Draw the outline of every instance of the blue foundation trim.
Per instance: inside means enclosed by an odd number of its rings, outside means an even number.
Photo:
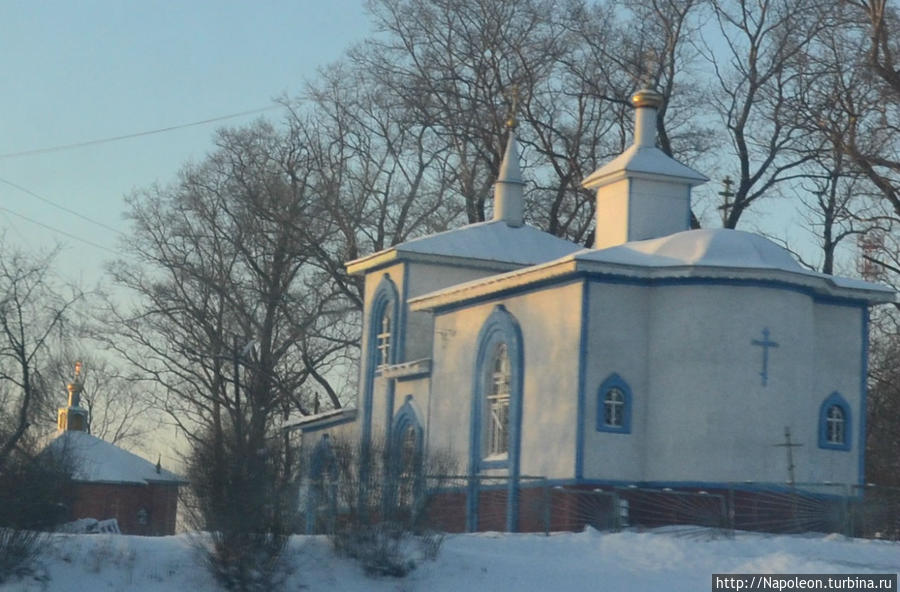
[[[522,333],[518,321],[501,305],[497,305],[488,317],[478,335],[473,382],[470,423],[469,488],[467,511],[467,530],[477,531],[478,517],[478,493],[480,486],[476,477],[482,471],[488,469],[506,469],[508,476],[507,530],[514,532],[518,519],[518,479],[520,462],[524,358]],[[486,460],[483,452],[484,444],[486,400],[487,390],[492,378],[491,373],[494,353],[500,344],[506,344],[510,367],[510,409],[508,454],[506,459]]]

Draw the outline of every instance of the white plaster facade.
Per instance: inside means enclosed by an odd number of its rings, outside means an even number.
[[[706,178],[661,153],[646,136],[657,103],[638,92],[638,135],[635,146],[584,181],[599,192],[597,248],[585,249],[520,223],[522,181],[517,166],[503,166],[498,192],[504,203],[495,220],[412,241],[347,264],[349,272],[365,275],[365,302],[358,412],[351,425],[364,441],[380,433],[390,439],[400,413],[424,432],[423,445],[427,450],[452,451],[469,475],[539,475],[561,484],[642,484],[646,486],[701,487],[733,482],[785,483],[789,477],[784,447],[786,429],[791,432],[796,482],[858,483],[863,479],[868,306],[894,300],[893,292],[882,286],[805,271],[784,249],[757,235],[733,230],[689,230],[690,188]],[[510,356],[508,452],[500,458],[485,454],[489,349],[506,342]],[[607,426],[606,399],[614,388],[624,397],[617,419]],[[384,310],[390,314],[389,359],[384,361],[378,334]],[[835,406],[843,418],[840,431],[830,432],[824,415]],[[519,158],[513,138],[504,158]]]

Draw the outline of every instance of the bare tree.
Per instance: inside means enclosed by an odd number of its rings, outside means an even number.
[[[75,306],[83,300],[83,294],[77,289],[62,286],[53,276],[52,263],[55,252],[44,255],[30,255],[0,242],[0,251],[4,252],[0,260],[0,472],[25,437],[48,393],[46,378],[52,358],[53,349],[63,338]]]
[[[845,43],[834,57],[855,68],[865,91],[861,93],[859,88],[842,85],[840,94],[835,97],[847,120],[846,128],[837,138],[840,146],[891,206],[896,214],[900,214],[900,130],[896,123],[900,114],[900,72],[896,59],[900,46],[895,33],[900,25],[900,19],[895,8],[888,6],[886,0],[844,0],[843,4],[850,9],[845,24]],[[859,46],[867,47],[866,53],[859,53]]]
[[[803,91],[809,75],[807,53],[810,44],[824,31],[835,24],[830,2],[815,0],[712,0],[712,7],[719,34],[727,50],[723,52],[716,50],[711,40],[704,45],[703,54],[714,70],[713,87],[710,92],[714,109],[722,119],[728,133],[734,165],[727,168],[736,178],[734,194],[725,222],[726,227],[735,228],[746,209],[762,197],[771,195],[775,188],[803,176],[802,166],[817,155],[808,142],[798,112],[796,99]]]
[[[55,278],[52,268],[54,252],[44,255],[27,253],[12,247],[0,238],[0,342],[0,580],[25,573],[45,542],[44,536],[34,531],[51,527],[62,518],[58,510],[63,502],[71,468],[56,459],[38,456],[38,437],[34,428],[49,391],[46,378],[50,370],[54,351],[64,339],[75,308],[84,296],[76,289],[64,286]]]

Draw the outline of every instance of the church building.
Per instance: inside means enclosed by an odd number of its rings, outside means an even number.
[[[88,433],[89,421],[88,410],[81,406],[82,386],[81,363],[77,363],[74,381],[68,384],[68,405],[58,409],[58,432],[45,449],[44,454],[53,454],[71,464],[73,484],[72,498],[67,520],[92,519],[100,521],[115,521],[119,532],[127,534],[160,536],[175,534],[178,497],[178,488],[188,483],[175,474],[132,453]]]
[[[587,249],[523,223],[523,187],[515,129],[511,128],[494,195],[494,219],[410,241],[347,263],[349,273],[365,276],[361,371],[357,410],[306,422],[303,430],[317,434],[342,427],[355,430],[364,443],[381,434],[390,441],[414,442],[421,452],[450,451],[474,484],[482,476],[504,477],[506,529],[517,530],[522,476],[538,475],[563,488],[633,485],[650,488],[714,488],[729,483],[864,483],[868,309],[873,304],[894,301],[893,291],[880,285],[813,272],[799,265],[789,252],[760,235],[731,229],[690,229],[691,190],[708,179],[655,147],[656,114],[663,97],[644,89],[634,95],[635,144],[582,182],[597,195],[596,243]],[[479,496],[466,502],[467,528],[478,529]],[[796,445],[790,469],[781,446],[787,433]]]

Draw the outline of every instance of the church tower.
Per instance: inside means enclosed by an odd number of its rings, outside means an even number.
[[[668,156],[655,145],[657,112],[663,101],[663,96],[653,90],[643,89],[634,94],[631,100],[635,109],[634,144],[614,160],[595,171],[582,182],[583,187],[597,190],[595,248],[601,249],[618,245],[628,242],[661,237],[690,229],[690,201],[691,187],[707,182],[708,178]]]
[[[83,378],[81,375],[82,366],[81,362],[77,362],[75,366],[75,373],[73,381],[67,384],[68,396],[68,406],[58,408],[58,431],[79,431],[86,432],[88,428],[88,411],[80,406],[80,396],[83,389]]]
[[[517,228],[524,224],[523,195],[524,183],[521,172],[519,151],[515,127],[517,123],[514,111],[506,122],[508,130],[508,139],[502,162],[500,166],[498,178],[494,190],[494,221],[503,221],[509,226]]]

